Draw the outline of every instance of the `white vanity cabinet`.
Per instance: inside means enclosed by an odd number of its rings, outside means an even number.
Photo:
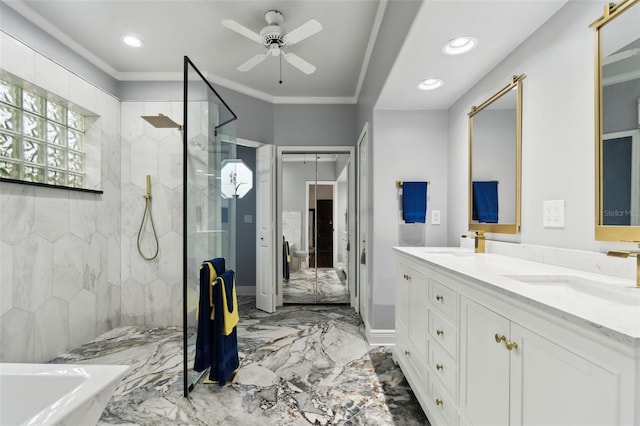
[[[490,285],[437,264],[398,252],[397,268],[396,343],[394,355],[432,425],[640,425],[640,346],[637,339],[625,339],[603,331],[599,325],[566,320],[564,314],[513,296]]]
[[[461,350],[460,401],[461,423],[495,425],[542,425],[546,424],[569,425],[618,425],[616,408],[617,376],[616,371],[609,371],[556,343],[463,296],[460,301],[461,311]]]
[[[411,376],[411,385],[414,390],[427,388],[426,364],[427,360],[427,325],[428,319],[426,305],[427,305],[428,289],[426,276],[406,262],[397,262],[396,311],[396,343],[394,347],[394,358],[404,371]]]

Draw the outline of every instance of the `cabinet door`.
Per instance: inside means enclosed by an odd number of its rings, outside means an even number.
[[[410,268],[401,263],[397,263],[396,296],[396,306],[395,310],[396,326],[396,333],[398,336],[403,335],[404,338],[408,338],[409,306],[409,296],[411,272]]]
[[[509,336],[509,321],[489,309],[470,300],[465,297],[461,297],[460,340],[460,408],[469,422],[475,425],[489,425],[496,426],[509,424],[509,357],[510,353],[503,342],[497,344],[495,334]]]
[[[616,399],[617,393],[617,375],[532,332],[512,322],[511,327],[511,339],[518,344],[518,349],[511,351],[511,425],[611,425],[618,424]]]
[[[414,270],[411,272],[409,300],[409,338],[413,346],[418,352],[420,358],[419,367],[426,368],[427,352],[428,318],[428,311],[427,307],[428,301],[428,281],[425,275]]]

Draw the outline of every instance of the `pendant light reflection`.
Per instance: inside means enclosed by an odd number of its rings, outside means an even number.
[[[243,198],[253,187],[253,173],[241,159],[229,159],[222,162],[221,176],[222,180],[221,187],[221,194],[224,199],[236,198]]]

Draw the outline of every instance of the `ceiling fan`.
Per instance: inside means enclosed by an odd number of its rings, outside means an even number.
[[[227,19],[222,22],[224,26],[266,47],[268,52],[256,55],[236,68],[240,71],[245,72],[250,70],[262,62],[269,56],[279,56],[290,64],[304,73],[308,75],[315,73],[316,67],[293,53],[286,52],[283,50],[317,33],[322,30],[322,26],[318,21],[311,19],[297,28],[287,33],[282,26],[284,20],[284,16],[279,10],[268,10],[265,14],[265,19],[269,25],[261,30],[259,34],[233,20]]]

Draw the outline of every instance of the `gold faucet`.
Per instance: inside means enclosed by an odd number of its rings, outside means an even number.
[[[636,257],[636,285],[640,288],[640,250],[612,250],[606,253],[609,256],[625,258],[632,256]],[[639,249],[640,247],[640,243],[638,243]]]
[[[475,252],[478,253],[485,253],[485,232],[483,231],[476,231],[475,242],[474,246],[475,248]]]

